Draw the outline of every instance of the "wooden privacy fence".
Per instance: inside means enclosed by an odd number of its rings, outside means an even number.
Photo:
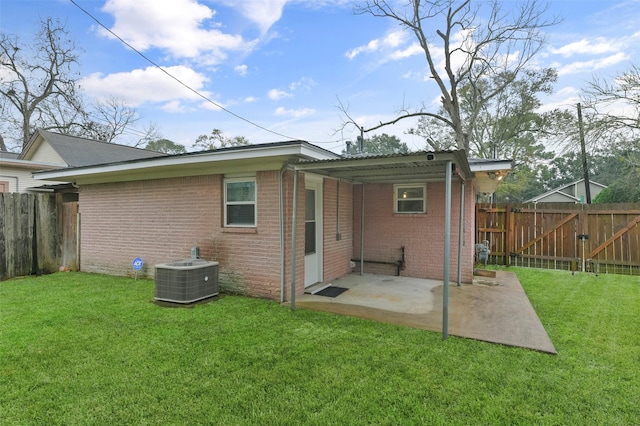
[[[78,202],[63,202],[63,194],[34,194],[0,193],[0,281],[18,276],[56,272],[61,266],[74,270],[78,268],[77,255],[77,228]]]
[[[640,275],[640,204],[598,204],[594,205],[554,203],[526,204],[481,204],[476,204],[476,243],[489,242],[490,253],[489,262],[496,264],[605,273]]]

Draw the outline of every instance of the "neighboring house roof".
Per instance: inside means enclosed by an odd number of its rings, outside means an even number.
[[[168,154],[112,143],[108,143],[80,137],[66,135],[42,130],[38,130],[34,134],[27,145],[19,156],[20,160],[31,160],[43,162],[45,158],[46,162],[63,163],[69,167],[78,167],[147,158],[163,157]]]
[[[551,202],[565,202],[578,203],[582,201],[580,197],[584,191],[584,187],[585,179],[580,179],[573,182],[555,188],[537,196],[524,201],[526,203]],[[594,181],[590,181],[590,189],[592,189],[591,195],[593,199],[602,189],[606,188],[606,186]],[[594,195],[594,188],[596,193]]]
[[[15,153],[6,151],[0,151],[0,160],[15,159],[17,159],[19,155],[19,153]]]

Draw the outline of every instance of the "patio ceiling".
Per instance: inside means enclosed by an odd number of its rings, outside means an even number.
[[[331,178],[347,180],[358,183],[397,183],[420,182],[434,182],[445,181],[447,163],[450,162],[455,165],[458,176],[465,180],[471,178],[472,174],[464,150],[456,151],[422,152],[407,154],[381,155],[375,156],[351,156],[338,159],[322,160],[300,160],[292,164],[294,170],[317,173]]]

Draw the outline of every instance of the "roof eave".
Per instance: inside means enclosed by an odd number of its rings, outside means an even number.
[[[134,160],[122,162],[98,165],[69,168],[63,170],[40,172],[34,174],[34,178],[38,180],[69,181],[77,181],[86,178],[96,179],[101,175],[106,183],[110,180],[108,176],[128,174],[136,175],[135,180],[141,180],[144,173],[148,171],[166,170],[169,176],[173,176],[178,168],[182,169],[182,175],[187,176],[189,172],[183,170],[186,165],[203,167],[225,163],[248,161],[256,159],[262,160],[267,158],[274,159],[281,157],[285,159],[293,157],[316,159],[326,159],[332,157],[338,157],[338,155],[303,141],[290,142],[281,145],[267,144],[249,145],[240,149],[218,150],[203,152]],[[168,173],[173,170],[174,174]]]
[[[474,162],[469,162],[470,168],[472,172],[480,172],[495,171],[499,170],[504,171],[510,171],[512,168],[512,160],[490,160],[492,161]]]

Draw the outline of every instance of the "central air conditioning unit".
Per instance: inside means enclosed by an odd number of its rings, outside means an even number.
[[[218,270],[219,266],[218,262],[203,260],[205,259],[188,259],[155,265],[155,300],[177,303],[191,303],[218,295],[219,291],[218,280]]]

